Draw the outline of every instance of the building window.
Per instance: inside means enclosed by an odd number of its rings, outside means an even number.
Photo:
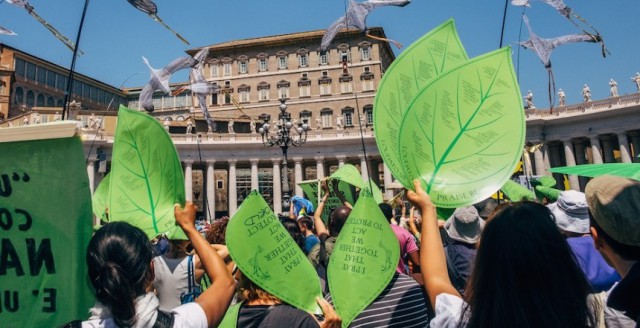
[[[362,90],[365,91],[374,91],[374,84],[373,79],[364,79],[366,80],[362,80]]]
[[[281,56],[279,57],[278,58],[278,69],[287,69],[288,63],[287,57],[285,56]]]
[[[55,107],[55,102],[53,97],[49,96],[47,99],[47,102],[46,106],[49,107]]]
[[[327,109],[326,109],[322,111],[321,112],[321,119],[322,127],[325,128],[331,128],[332,126],[332,111]]]
[[[340,61],[341,63],[345,62],[349,62],[350,60],[350,58],[348,50],[341,50],[340,53]]]
[[[249,90],[246,90],[246,89],[239,92],[240,94],[240,101],[241,103],[245,103],[249,102],[249,98],[250,98],[249,94]]]
[[[299,88],[299,97],[310,97],[310,85],[308,84],[304,85],[300,85]]]
[[[250,89],[248,85],[244,84],[239,87],[238,88],[239,96],[240,100],[238,100],[242,103],[246,103],[250,101]]]
[[[262,72],[263,71],[267,71],[267,59],[265,58],[262,58],[258,59],[258,70]]]
[[[212,93],[211,96],[211,100],[210,104],[213,105],[218,105],[218,93]],[[217,82],[216,82],[211,83],[215,86],[216,84],[217,86]]]
[[[216,182],[217,184],[216,189],[223,189],[224,187],[224,181],[222,180],[217,180]]]
[[[307,110],[302,110],[304,111],[300,112],[300,119],[301,123],[303,123],[310,124],[311,120],[312,113],[311,112]]]
[[[224,95],[224,104],[227,105],[232,103],[231,97],[232,99],[232,97],[230,92],[225,92]]]
[[[319,61],[320,65],[328,65],[328,52],[326,51],[322,51],[320,52]]]
[[[331,95],[331,84],[329,83],[321,83],[320,86],[320,95]]]
[[[240,74],[244,74],[248,73],[248,66],[247,61],[243,61],[239,62],[239,72]]]
[[[353,119],[354,109],[350,107],[349,107],[342,109],[342,112],[344,124],[345,127],[351,127],[355,124],[353,124]]]
[[[223,66],[223,70],[224,76],[231,76],[232,68],[232,64],[230,63],[224,63]]]
[[[325,70],[321,72],[322,77],[328,77],[328,71]]]
[[[289,87],[287,86],[279,86],[278,89],[278,98],[281,99],[285,99],[289,98]]]
[[[211,77],[218,77],[219,75],[219,65],[216,63],[212,63],[210,69],[211,67]]]
[[[27,61],[26,68],[26,75],[27,79],[32,80],[32,81],[36,79],[36,65],[31,63],[28,63]]]
[[[299,60],[299,67],[307,67],[308,63],[308,54],[306,53],[302,54],[300,54],[298,58]]]
[[[340,84],[341,93],[352,93],[351,81],[341,81]]]
[[[368,125],[373,125],[373,107],[370,105],[365,105],[363,109],[365,117],[366,123]]]
[[[23,59],[17,58],[16,57],[15,64],[15,74],[18,76],[25,76],[25,71],[26,63]]]
[[[366,66],[363,68],[364,72],[365,73],[370,73],[370,67],[368,66]]]
[[[24,93],[23,88],[19,87],[16,87],[14,96],[14,100],[13,103],[17,105],[22,105],[22,104],[24,101]]]
[[[33,107],[35,103],[35,96],[33,92],[34,91],[29,90],[26,95],[26,106],[29,107]]]
[[[259,101],[268,101],[269,99],[269,90],[267,89],[260,89],[259,92]]]
[[[371,60],[371,48],[368,46],[367,46],[360,49],[361,55],[361,60],[363,61],[367,61]]]

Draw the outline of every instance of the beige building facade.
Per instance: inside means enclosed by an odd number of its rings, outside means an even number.
[[[370,177],[383,189],[387,198],[392,197],[398,185],[378,153],[372,128],[374,98],[380,79],[395,57],[388,44],[369,39],[357,32],[342,32],[325,54],[318,50],[323,30],[227,42],[210,46],[205,71],[206,80],[221,86],[223,92],[207,97],[207,107],[217,123],[215,131],[208,131],[196,99],[188,92],[176,96],[156,94],[154,98],[155,116],[162,122],[174,141],[184,167],[187,199],[194,201],[202,211],[201,215],[210,219],[224,215],[232,215],[251,190],[258,189],[276,212],[280,212],[284,182],[289,182],[292,194],[303,196],[302,190],[295,184],[301,181],[326,177],[342,165],[352,164],[361,169],[362,177],[366,179]],[[551,167],[589,163],[640,162],[640,93],[625,95],[554,108],[553,115],[549,110],[527,109],[527,144],[543,144],[531,156],[533,175],[547,175]],[[89,98],[77,99],[78,114],[87,156],[87,171],[93,190],[109,170],[117,112],[98,94],[97,107],[92,107],[90,87]],[[53,115],[60,107],[27,106],[23,114],[18,102],[26,103],[26,98],[16,98],[15,88],[20,87],[45,94],[59,95],[54,90],[30,79],[21,77],[15,71],[15,55],[12,63],[3,52],[0,63],[0,78],[7,83],[0,93],[0,104],[11,118],[0,122],[0,126],[20,125],[24,114],[30,123],[35,115]],[[306,144],[290,149],[285,180],[282,176],[283,159],[281,150],[276,147],[265,147],[257,131],[265,119],[270,122],[276,119],[281,98],[285,98],[293,120],[311,125]],[[142,88],[132,88],[122,91],[106,85],[104,90],[119,96],[132,108],[139,108],[137,96]],[[573,176],[568,178],[571,189],[583,189],[587,180]],[[383,29],[373,28],[371,32],[384,38]],[[563,176],[555,175],[559,187],[563,182]],[[188,82],[175,84],[176,89]],[[193,55],[199,48],[187,51]],[[96,82],[86,76],[85,82]],[[54,73],[59,68],[49,67]]]

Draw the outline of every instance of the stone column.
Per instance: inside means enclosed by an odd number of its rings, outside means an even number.
[[[630,134],[633,148],[633,152],[632,161],[636,163],[640,162],[640,158],[637,157],[640,153],[640,133],[637,132],[639,131],[632,131]]]
[[[315,159],[316,159],[317,173],[317,179],[319,180],[324,179],[325,175],[324,168],[324,157],[322,156],[316,156]]]
[[[364,182],[365,180],[365,182],[369,180],[368,167],[366,159],[364,156],[365,155],[359,155],[360,161],[361,161],[360,165],[361,175]]]
[[[273,159],[273,209],[276,216],[282,212],[282,184],[280,163],[281,159]]]
[[[565,157],[565,161],[567,166],[575,166],[576,164],[575,158],[573,152],[573,142],[569,139],[567,140],[563,140],[564,151]],[[568,175],[569,185],[572,190],[580,190],[580,186],[578,176],[574,175]]]
[[[228,199],[228,207],[229,217],[233,216],[237,210],[237,194],[236,171],[236,160],[229,160],[228,163],[229,167],[228,172],[228,194],[229,192]]]
[[[632,162],[629,149],[629,144],[626,132],[622,132],[617,134],[619,145],[621,161],[623,163],[630,163]]]
[[[250,172],[251,176],[251,190],[254,190],[259,189],[258,170],[258,165],[259,159],[252,159],[250,160],[251,168]]]
[[[586,164],[587,160],[585,156],[585,149],[584,140],[582,139],[578,139],[574,141],[575,152],[576,164],[579,165]],[[585,177],[579,176],[580,190],[584,190],[585,187],[589,180],[587,177]]]
[[[589,136],[592,152],[592,163],[590,164],[602,164],[603,162],[600,150],[600,141],[598,136],[596,135],[591,135],[593,136]]]
[[[216,194],[215,189],[216,185],[215,180],[214,168],[215,160],[209,160],[206,162],[207,166],[206,181],[207,211],[207,218],[208,222],[212,222],[215,218],[215,202]]]
[[[295,195],[301,197],[304,195],[303,190],[298,184],[299,183],[304,180],[303,179],[302,158],[295,158],[293,159],[294,163],[294,167],[295,189]]]
[[[603,149],[602,147],[603,152],[604,162],[607,163],[614,163],[615,159],[613,155],[613,150],[611,137],[607,135],[602,137],[602,141]]]
[[[343,167],[345,165],[346,157],[345,155],[339,155],[335,157],[338,159],[338,164],[339,168]]]
[[[185,199],[188,201],[193,201],[193,182],[192,167],[193,161],[189,160],[188,160],[184,162],[185,164]]]
[[[93,195],[95,191],[95,164],[97,160],[97,158],[89,158],[87,161],[87,171],[91,195]]]
[[[535,174],[538,175],[548,175],[548,172],[545,166],[545,162],[544,157],[542,150],[539,148],[534,151],[535,170]]]
[[[549,145],[547,144],[546,143],[543,147],[543,155],[544,171],[544,175],[551,175],[548,170],[551,168],[550,154],[549,149]]]
[[[562,150],[562,146],[558,144],[552,144],[549,148],[549,159],[551,167],[558,167],[562,166],[562,154],[561,156]],[[556,180],[557,184],[559,185],[563,185],[563,179],[561,174],[552,174]]]
[[[385,190],[384,197],[387,201],[393,198],[394,194],[393,190],[389,188],[393,181],[393,178],[390,170],[387,165],[383,163],[383,175]]]

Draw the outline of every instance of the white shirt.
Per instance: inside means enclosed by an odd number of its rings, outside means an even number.
[[[174,315],[174,328],[201,327],[208,327],[207,320],[205,313],[199,304],[193,302],[179,306],[171,311]],[[153,293],[149,293],[136,300],[136,323],[134,328],[150,328],[156,323],[157,313],[158,300]],[[92,316],[81,324],[83,328],[118,328],[111,316],[110,311],[98,302],[95,307],[90,310]]]

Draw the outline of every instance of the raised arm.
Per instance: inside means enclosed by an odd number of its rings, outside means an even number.
[[[318,205],[314,213],[314,226],[316,229],[317,237],[318,235],[319,239],[322,234],[329,236],[329,233],[322,219],[322,213],[326,204],[326,202],[329,196],[329,190],[326,181],[322,181],[322,188],[323,194],[319,201],[318,200]]]
[[[333,191],[335,195],[339,198],[341,203],[345,206],[351,209],[353,208],[351,204],[347,201],[342,192],[340,192],[339,187],[339,181],[334,181],[333,184]]]
[[[407,191],[407,197],[414,205],[420,209],[422,214],[421,251],[420,261],[421,271],[425,288],[434,309],[436,305],[436,296],[440,294],[445,293],[461,297],[450,281],[448,274],[445,254],[440,235],[436,211],[436,208],[431,201],[428,195],[422,188],[419,180],[413,180],[415,191]]]
[[[195,226],[196,206],[191,202],[187,202],[183,209],[177,203],[174,208],[174,214],[176,219],[176,223],[182,228],[198,255],[207,275],[211,278],[212,284],[208,289],[197,298],[195,302],[201,306],[204,311],[207,318],[208,325],[211,327],[216,326],[220,323],[229,305],[235,290],[235,282],[230,274],[227,270],[223,260],[200,233],[196,230]]]
[[[420,234],[415,223],[415,208],[413,205],[410,210],[410,212],[408,222],[409,231],[417,238],[420,239]]]

